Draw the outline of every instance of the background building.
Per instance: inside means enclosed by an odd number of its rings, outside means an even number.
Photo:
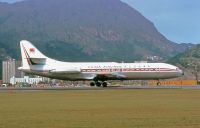
[[[30,78],[29,76],[24,76],[24,78],[18,78],[14,77],[10,78],[10,83],[13,85],[19,83],[24,83],[33,84],[37,84],[42,81],[43,81],[43,78],[41,77]]]
[[[40,82],[44,82],[49,83],[50,81],[50,79],[49,78],[41,77],[30,75],[28,75],[23,72],[19,70],[18,71],[18,67],[21,67],[22,63],[21,61],[18,61],[14,59],[8,59],[10,60],[3,61],[2,64],[2,71],[3,83],[10,84],[15,85],[13,84],[23,83],[34,84],[38,84]]]
[[[17,61],[14,59],[10,59],[6,61],[3,61],[2,64],[2,71],[3,83],[10,83],[10,78],[14,77],[19,78],[23,78],[24,76],[24,72],[18,70],[18,67],[21,67],[21,61]]]

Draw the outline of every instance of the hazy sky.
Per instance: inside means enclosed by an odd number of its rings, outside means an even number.
[[[17,1],[24,1],[22,0],[0,0],[0,2],[6,2],[13,3]]]
[[[200,43],[200,0],[121,0],[125,2],[126,2],[141,13],[148,19],[154,23],[156,27],[159,31],[160,32],[170,40],[171,40],[178,43],[186,42],[184,43]],[[23,1],[21,0],[0,0],[1,1],[11,2],[18,1]]]
[[[140,12],[146,17],[153,22],[159,31],[170,40],[174,41],[178,43],[186,42],[187,43],[200,43],[200,0],[121,0],[128,3]]]

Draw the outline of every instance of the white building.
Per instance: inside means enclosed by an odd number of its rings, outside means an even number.
[[[2,71],[3,83],[8,83],[10,82],[10,78],[15,77],[19,77],[17,78],[24,77],[24,73],[23,72],[18,70],[18,67],[22,66],[21,65],[21,61],[18,61],[14,59],[10,59],[6,61],[3,61],[2,64]]]
[[[31,78],[28,76],[24,76],[24,78],[16,78],[14,77],[10,78],[10,83],[13,85],[19,83],[24,83],[33,84],[37,84],[42,81],[43,81],[43,78],[40,77],[36,78]]]

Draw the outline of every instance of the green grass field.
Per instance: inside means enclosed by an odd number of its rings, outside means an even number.
[[[200,127],[200,90],[184,90],[178,89],[170,90],[148,89],[150,90],[136,89],[134,90],[108,90],[80,91],[76,90],[74,91],[47,91],[25,92],[17,92],[9,91],[0,93],[0,128],[196,128]]]

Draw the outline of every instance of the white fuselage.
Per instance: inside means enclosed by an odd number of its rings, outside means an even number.
[[[64,62],[54,61],[54,62],[44,65],[33,65],[29,68],[31,69],[24,70],[25,72],[33,74],[57,79],[68,80],[91,80],[98,75],[99,76],[106,76],[108,80],[133,80],[137,79],[141,80],[148,79],[165,79],[178,77],[182,75],[183,73],[178,67],[171,65],[163,63],[121,63],[111,62],[97,63],[99,62],[94,63],[90,62],[91,63],[76,63]]]
[[[100,81],[111,80],[133,80],[137,79],[141,80],[146,79],[165,79],[178,77],[182,75],[184,73],[177,67],[169,64],[161,63],[128,63],[106,62],[83,62],[77,63],[67,62],[63,62],[59,61],[49,58],[43,54],[33,45],[28,41],[24,40],[23,39],[20,43],[21,52],[22,58],[22,67],[18,68],[21,70],[28,73],[41,76],[48,77],[55,79],[68,80],[92,80],[97,81],[102,80]]]

